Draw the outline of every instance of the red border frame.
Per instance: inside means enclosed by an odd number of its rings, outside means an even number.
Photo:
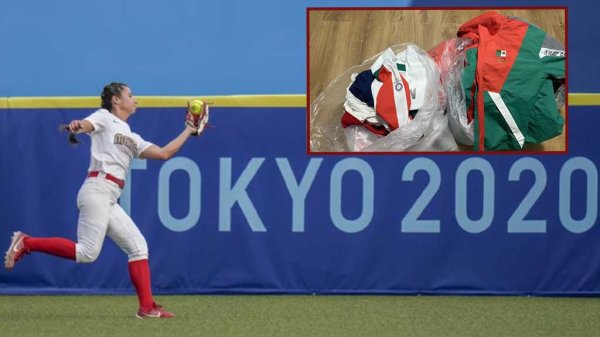
[[[306,155],[313,155],[366,156],[373,155],[516,155],[546,155],[569,154],[568,101],[568,59],[569,55],[568,48],[568,6],[524,6],[520,7],[508,6],[492,6],[478,7],[473,7],[306,7],[306,72],[307,70],[306,90]],[[565,135],[565,150],[561,151],[486,151],[482,152],[474,151],[440,152],[436,151],[426,152],[321,152],[313,152],[310,148],[310,112],[311,106],[310,83],[310,11],[353,10],[497,10],[507,9],[526,10],[532,9],[543,10],[564,10],[565,20],[565,49],[566,53],[565,60]]]

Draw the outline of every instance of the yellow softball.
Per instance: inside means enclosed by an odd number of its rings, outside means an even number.
[[[201,113],[203,109],[204,102],[200,100],[191,100],[189,106],[189,111],[193,114],[197,115]]]

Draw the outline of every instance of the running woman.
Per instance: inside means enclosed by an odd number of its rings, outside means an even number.
[[[40,252],[72,260],[81,263],[90,263],[96,260],[100,253],[106,235],[113,240],[127,255],[129,273],[139,299],[139,308],[136,314],[136,318],[170,318],[176,316],[154,302],[151,286],[151,280],[148,259],[148,247],[145,239],[136,225],[120,206],[117,201],[125,184],[125,179],[131,160],[135,158],[167,160],[177,153],[190,136],[201,134],[208,119],[208,111],[204,111],[200,114],[192,114],[188,111],[184,130],[167,145],[160,147],[145,140],[139,135],[131,131],[127,121],[136,112],[137,102],[127,84],[114,82],[105,86],[101,95],[101,108],[82,120],[72,120],[67,127],[72,134],[87,133],[91,138],[91,157],[87,177],[80,189],[77,198],[79,213],[77,229],[77,242],[58,237],[44,238],[31,236],[19,231],[15,232],[5,256],[5,267],[10,270],[24,256],[32,252]]]

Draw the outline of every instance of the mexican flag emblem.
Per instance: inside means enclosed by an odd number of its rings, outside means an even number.
[[[505,50],[496,50],[496,56],[498,59],[498,61],[502,63],[506,61],[507,51]]]

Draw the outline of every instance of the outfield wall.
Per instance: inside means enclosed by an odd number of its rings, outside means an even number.
[[[154,288],[158,293],[345,293],[526,294],[597,295],[600,291],[600,254],[598,218],[598,164],[600,157],[591,125],[600,122],[596,107],[574,106],[569,109],[569,130],[568,154],[400,155],[324,156],[306,155],[304,96],[260,96],[252,97],[212,97],[211,121],[215,126],[198,139],[191,139],[177,156],[165,162],[135,160],[119,203],[129,212],[148,240]],[[71,147],[57,125],[88,115],[97,102],[92,98],[7,99],[0,110],[0,181],[2,185],[0,238],[7,246],[12,231],[21,230],[36,236],[59,236],[76,239],[76,196],[89,164],[89,137],[81,136],[83,144]],[[126,256],[108,239],[100,258],[90,266],[39,254],[28,255],[12,272],[0,270],[0,293],[131,293]],[[140,98],[141,107],[129,121],[133,131],[162,146],[182,130],[185,97]]]

